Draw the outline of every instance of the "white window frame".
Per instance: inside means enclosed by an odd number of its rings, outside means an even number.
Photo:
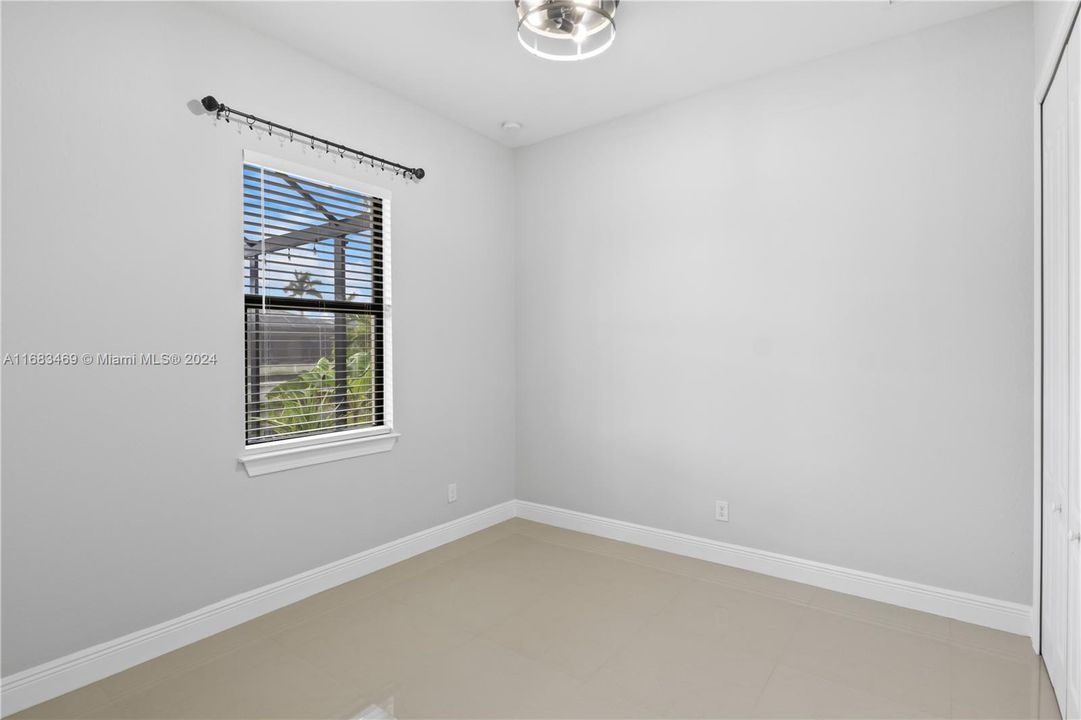
[[[316,464],[391,451],[401,434],[394,430],[393,407],[393,373],[392,288],[391,193],[389,189],[364,183],[351,178],[251,150],[244,150],[242,162],[260,165],[315,181],[335,185],[382,200],[384,219],[382,239],[383,263],[383,410],[384,424],[378,427],[329,432],[323,434],[263,442],[256,445],[246,445],[237,458],[251,477]],[[237,213],[238,223],[243,224],[243,210]]]

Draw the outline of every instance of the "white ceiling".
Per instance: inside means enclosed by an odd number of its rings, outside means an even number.
[[[519,46],[515,36],[516,16],[513,0],[444,2],[228,2],[212,4],[216,10],[270,36],[510,146],[525,145],[688,96],[710,88],[1002,6],[1004,2],[927,2],[871,0],[863,2],[698,2],[623,0],[616,16],[618,32],[614,46],[598,57],[578,62],[551,62],[532,56]],[[523,129],[511,133],[500,128],[504,120],[520,121]]]

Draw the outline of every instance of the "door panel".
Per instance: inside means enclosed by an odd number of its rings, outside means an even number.
[[[1069,380],[1069,472],[1066,478],[1064,499],[1066,584],[1064,642],[1065,646],[1066,687],[1057,692],[1064,717],[1081,719],[1081,607],[1081,492],[1081,371],[1081,240],[1081,211],[1079,172],[1081,165],[1081,142],[1078,137],[1081,124],[1081,38],[1077,32],[1072,32],[1066,51],[1068,105],[1067,112],[1069,239],[1067,245],[1069,264],[1069,311],[1070,315]]]
[[[1071,461],[1070,445],[1071,426],[1070,347],[1071,343],[1070,242],[1070,173],[1071,145],[1069,114],[1069,61],[1061,64],[1042,107],[1043,139],[1043,488],[1042,654],[1061,709],[1066,709],[1068,675],[1067,668],[1067,586],[1068,580],[1067,495]]]

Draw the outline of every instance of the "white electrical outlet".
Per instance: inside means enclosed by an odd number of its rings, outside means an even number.
[[[729,518],[729,507],[727,501],[717,500],[715,506],[715,519],[718,521],[728,522]]]
[[[457,487],[456,483],[452,483],[447,485],[447,503],[454,503],[457,499]]]

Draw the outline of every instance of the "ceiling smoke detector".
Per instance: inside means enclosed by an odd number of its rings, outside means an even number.
[[[518,38],[523,47],[533,54],[546,59],[561,61],[574,61],[593,57],[605,51],[614,42],[616,27],[613,19],[620,0],[515,0],[518,16]]]

